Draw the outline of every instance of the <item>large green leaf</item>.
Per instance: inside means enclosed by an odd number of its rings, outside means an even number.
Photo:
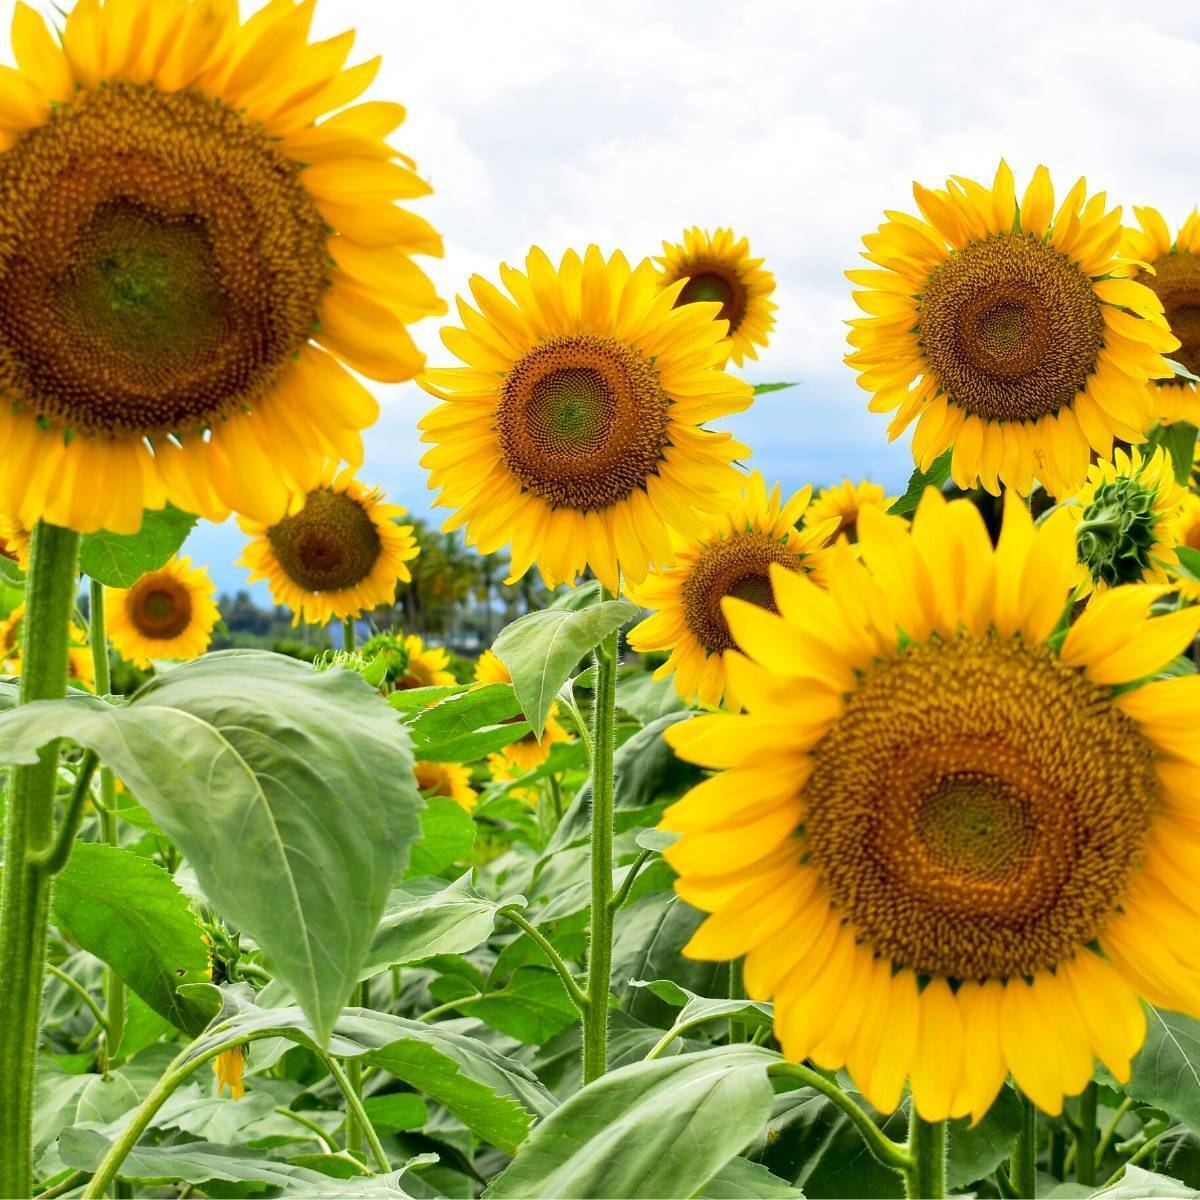
[[[499,909],[514,900],[495,901],[480,896],[472,886],[469,872],[448,886],[440,886],[442,881],[414,880],[392,892],[362,970],[364,979],[388,966],[412,963],[439,954],[457,954],[473,949],[485,941],[492,933]]]
[[[502,630],[494,643],[494,651],[509,670],[521,708],[535,733],[540,737],[548,714],[558,691],[584,655],[637,614],[637,607],[626,601],[606,600],[577,611],[552,609],[526,614]]]
[[[556,972],[536,966],[522,966],[502,989],[485,993],[484,998],[470,1005],[469,1013],[494,1028],[526,1044],[541,1045],[579,1019],[579,1013]]]
[[[1089,1194],[1096,1200],[1200,1200],[1200,1193],[1172,1178],[1146,1170],[1136,1165],[1126,1166],[1122,1179]]]
[[[57,877],[53,894],[54,917],[59,927],[79,945],[112,967],[116,974],[155,1011],[191,1036],[198,1034],[217,1013],[210,993],[180,994],[178,986],[208,979],[208,955],[200,928],[184,894],[166,871],[147,859],[118,847],[94,843],[77,844],[64,871]]]
[[[1200,1133],[1200,1021],[1182,1014],[1146,1006],[1147,1034],[1145,1042],[1132,1063],[1131,1078],[1124,1089],[1130,1097],[1161,1108]]]
[[[432,1023],[423,1023],[365,1009],[346,1009],[337,1020],[328,1044],[329,1053],[346,1058],[363,1058],[442,1104],[481,1138],[503,1149],[512,1150],[524,1139],[532,1119],[550,1113],[555,1100],[525,1066],[500,1054],[482,1042]],[[283,1037],[302,1045],[315,1046],[315,1031],[303,1012],[294,1006],[267,1010],[230,997],[237,1010],[189,1048],[189,1057],[197,1057],[233,1037]]]
[[[412,878],[439,874],[452,864],[463,860],[472,849],[476,836],[476,826],[472,817],[455,801],[447,797],[432,796],[419,814],[420,837],[412,846],[407,875]]]
[[[501,749],[524,736],[530,729],[528,723],[520,718],[520,706],[512,687],[507,684],[493,684],[455,696],[422,710],[408,721],[415,759],[442,762],[473,762]]]
[[[670,980],[661,979],[645,982],[636,980],[630,981],[632,986],[646,988],[665,1002],[679,1007],[672,1029],[681,1032],[710,1021],[727,1018],[735,1019],[755,1028],[771,1029],[773,1021],[773,1008],[771,1004],[746,999],[714,998],[700,996]]]
[[[772,1173],[760,1164],[741,1157],[734,1157],[711,1179],[704,1185],[698,1195],[703,1200],[803,1200],[804,1193]]]
[[[950,476],[951,463],[953,451],[949,449],[934,460],[927,473],[915,468],[911,475],[905,493],[894,502],[888,511],[893,514],[907,516],[915,511],[927,487],[942,488]]]
[[[1187,485],[1191,475],[1196,445],[1197,430],[1195,426],[1183,421],[1158,426],[1150,434],[1148,440],[1151,446],[1163,446],[1170,460],[1176,480],[1180,485]]]
[[[104,530],[83,536],[80,549],[80,569],[94,580],[112,587],[129,588],[145,573],[160,568],[177,552],[186,540],[197,520],[195,516],[168,505],[162,510],[145,510],[141,528],[135,535],[119,535]]]
[[[618,682],[616,694],[616,705],[643,725],[647,725],[667,714],[684,710],[688,706],[678,693],[673,675],[657,680],[650,672],[636,671],[622,677]]]
[[[258,941],[271,968],[310,1016],[322,1042],[355,983],[389,893],[418,831],[417,812],[422,803],[413,781],[407,737],[396,715],[357,674],[337,669],[319,673],[291,658],[254,651],[230,651],[196,660],[149,681],[124,708],[81,698],[28,705],[0,714],[0,760],[30,762],[44,743],[64,735],[95,751],[110,765],[190,861],[205,895],[220,914]]]
[[[693,1196],[749,1142],[757,1137],[769,1118],[773,1094],[766,1067],[778,1057],[758,1047],[734,1045],[629,1066],[603,1076],[573,1096],[536,1129],[511,1166],[492,1181],[484,1196],[528,1200],[605,1196],[617,1200]]]

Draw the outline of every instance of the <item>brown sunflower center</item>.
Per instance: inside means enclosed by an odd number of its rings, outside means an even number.
[[[179,636],[188,628],[193,612],[191,593],[184,584],[165,572],[154,572],[140,578],[129,593],[127,601],[129,618],[140,635],[151,640],[170,640]]]
[[[1197,519],[1194,523],[1189,526],[1183,540],[1185,545],[1191,549],[1200,551],[1200,519]]]
[[[547,338],[517,362],[506,379],[496,416],[496,425],[506,465],[524,488],[554,507],[581,511],[602,510],[626,499],[657,471],[669,441],[669,401],[653,365],[637,350],[614,337],[580,333]]]
[[[197,431],[257,402],[272,386],[313,331],[327,270],[326,229],[293,164],[266,134],[233,111],[192,92],[161,93],[152,85],[116,83],[55,108],[45,125],[30,132],[0,158],[0,386],[13,400],[45,420],[75,431],[148,437]]]
[[[1174,252],[1160,258],[1154,263],[1155,271],[1153,275],[1145,273],[1138,274],[1138,281],[1150,287],[1160,297],[1171,332],[1180,340],[1181,346],[1169,355],[1194,374],[1200,374],[1200,256],[1189,252]]]
[[[815,769],[806,790],[805,840],[837,903],[868,945],[902,966],[959,979],[1031,975],[1064,960],[1093,940],[1120,903],[1127,879],[1139,860],[1157,796],[1153,751],[1130,720],[1111,704],[1106,692],[1061,665],[1050,650],[990,635],[912,647],[898,659],[869,671],[849,701],[845,712],[814,750]]]
[[[1026,236],[998,234],[970,244],[932,272],[918,310],[918,324],[923,351],[943,391],[961,408],[992,421],[1035,420],[1068,404],[1085,385],[1103,345],[1101,307],[1089,279],[1076,265],[1052,247]]]
[[[727,596],[735,596],[773,612],[776,608],[769,573],[770,564],[778,563],[792,570],[800,570],[803,556],[791,550],[781,541],[762,533],[743,533],[707,546],[698,556],[681,588],[684,617],[690,631],[703,648],[711,654],[734,648],[735,644],[721,608],[721,601]]]
[[[315,593],[353,588],[369,576],[379,557],[381,546],[379,534],[367,511],[349,495],[323,488],[309,492],[300,511],[284,518],[268,530],[267,537],[274,555],[289,578],[307,591]]]
[[[747,300],[745,287],[735,275],[722,266],[696,264],[678,297],[675,306],[696,302],[719,302],[722,306],[717,318],[729,321],[729,334],[734,333],[745,315]]]
[[[15,562],[19,561],[15,550],[1,534],[0,536],[0,556],[10,561]]]

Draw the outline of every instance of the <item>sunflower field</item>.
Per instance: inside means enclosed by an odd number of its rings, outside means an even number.
[[[728,420],[792,385],[747,380],[776,331],[776,280],[739,230],[687,228],[650,259],[591,244],[553,256],[540,249],[464,280],[453,311],[424,271],[443,243],[418,203],[432,189],[401,146],[402,105],[366,95],[379,62],[352,57],[353,34],[315,38],[312,0],[272,0],[240,16],[234,0],[82,0],[49,18],[18,1],[0,87],[0,754],[4,825],[0,936],[0,1196],[547,1198],[1200,1197],[1200,476],[1200,215],[1177,224],[1031,165],[925,187],[863,236],[845,358],[866,406],[912,447],[912,478],[900,496],[865,478],[794,491],[752,467]],[[413,381],[426,393],[419,472],[444,525],[436,532],[364,477],[364,442],[380,414],[375,387]],[[232,518],[244,545],[239,564],[297,632],[241,640],[192,534]],[[444,351],[426,361],[409,326],[438,322]],[[480,634],[468,647],[453,616],[472,604]]]

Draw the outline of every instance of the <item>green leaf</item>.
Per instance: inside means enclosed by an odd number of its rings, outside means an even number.
[[[528,734],[531,728],[523,719],[516,722],[487,726],[454,738],[412,743],[414,756],[419,761],[466,763],[476,762],[490,754],[498,752]]]
[[[491,684],[454,695],[428,706],[422,706],[407,724],[415,745],[456,739],[487,726],[499,724],[518,716],[522,710],[511,685],[502,683]]]
[[[179,1129],[193,1136],[209,1142],[232,1142],[245,1140],[240,1136],[243,1130],[272,1113],[277,1102],[271,1092],[251,1089],[237,1102],[192,1082],[173,1093],[155,1116],[151,1124],[157,1129]]]
[[[82,697],[18,707],[0,715],[0,761],[31,762],[46,742],[64,735],[95,751],[125,783],[191,863],[204,894],[222,916],[257,941],[270,968],[306,1010],[323,1042],[356,981],[392,885],[402,871],[418,829],[417,812],[422,803],[414,785],[407,737],[393,710],[355,673],[337,669],[319,673],[291,658],[254,651],[231,651],[200,658],[149,681],[124,708]]]
[[[1162,446],[1170,457],[1176,482],[1182,485],[1187,485],[1190,479],[1194,458],[1197,428],[1187,422],[1179,421],[1164,425],[1160,425],[1149,434],[1148,441],[1151,446]]]
[[[166,871],[149,860],[126,850],[105,844],[79,843],[55,884],[53,902],[54,919],[65,934],[114,969],[115,973],[156,1012],[192,1037],[199,1033],[218,1012],[208,993],[189,997],[178,993],[178,985],[207,981],[209,958],[199,925],[184,894]]]
[[[1166,358],[1167,364],[1171,367],[1173,372],[1176,377],[1195,383],[1200,383],[1200,377],[1193,373],[1181,363],[1170,358]]]
[[[595,1197],[636,1200],[694,1195],[766,1126],[774,1094],[765,1069],[778,1057],[758,1047],[735,1045],[627,1066],[604,1076],[577,1093],[537,1127],[513,1163],[490,1184],[484,1195],[492,1200]]]
[[[508,903],[521,902],[519,897],[500,902],[482,897],[473,889],[469,872],[450,885],[431,892],[427,889],[430,881],[414,881],[392,892],[363,967],[362,974],[364,979],[388,966],[409,964],[440,954],[459,954],[481,945],[492,933],[499,909]]]
[[[434,796],[428,799],[427,806],[420,814],[420,838],[411,848],[410,864],[407,873],[408,878],[437,875],[452,864],[461,860],[472,850],[476,836],[476,825],[470,814],[451,798]]]
[[[915,511],[927,487],[931,486],[940,490],[949,478],[953,451],[951,447],[936,458],[926,473],[917,468],[912,472],[905,493],[894,502],[888,511],[892,514],[907,516]]]
[[[804,1193],[772,1173],[764,1166],[745,1158],[735,1157],[728,1162],[714,1177],[707,1182],[697,1195],[705,1200],[803,1200]]]
[[[1200,1191],[1193,1190],[1176,1180],[1157,1173],[1145,1170],[1136,1165],[1126,1166],[1122,1179],[1091,1194],[1094,1200],[1200,1200]]]
[[[541,1045],[579,1019],[579,1013],[556,972],[535,966],[522,966],[503,989],[485,994],[485,998],[472,1004],[467,1011],[491,1027],[519,1041],[532,1045]]]
[[[769,382],[754,385],[753,394],[756,396],[800,386],[800,383],[788,382]]]
[[[518,700],[535,734],[540,737],[556,694],[583,656],[638,613],[637,607],[628,601],[605,600],[578,611],[551,609],[527,614],[506,627],[497,637],[493,649],[509,670]]]
[[[0,555],[0,583],[10,587],[23,588],[26,576],[16,562],[4,555]]]
[[[362,1103],[373,1126],[382,1137],[404,1130],[421,1129],[430,1118],[425,1100],[415,1093],[406,1092],[366,1097]]]
[[[556,610],[568,610],[575,611],[587,608],[598,602],[600,594],[600,582],[594,578],[584,581],[574,588],[565,588],[551,600],[547,607]]]
[[[1124,1090],[1130,1097],[1162,1109],[1194,1130],[1200,1131],[1200,1022],[1191,1017],[1146,1005],[1147,1037],[1141,1049],[1133,1060],[1130,1079]]]
[[[773,1023],[773,1009],[772,1004],[743,999],[702,997],[666,978],[648,982],[633,979],[630,986],[646,988],[668,1004],[681,1008],[672,1027],[681,1030],[703,1022],[720,1018],[733,1018],[756,1027],[770,1029]]]
[[[433,685],[424,687],[398,690],[388,696],[388,704],[398,712],[419,714],[428,706],[451,697],[465,694],[469,690],[463,685]]]
[[[553,1098],[525,1066],[498,1053],[476,1038],[470,1038],[433,1023],[423,1023],[365,1009],[347,1009],[336,1022],[327,1051],[338,1057],[362,1057],[365,1063],[376,1065],[443,1105],[481,1138],[502,1149],[513,1150],[524,1139],[533,1117],[545,1116],[555,1107]],[[189,1057],[197,1057],[234,1036],[281,1036],[310,1047],[315,1045],[314,1028],[299,1008],[264,1009],[229,998],[239,1009],[189,1048]]]
[[[135,535],[119,535],[104,530],[83,536],[80,551],[80,570],[98,582],[117,588],[129,588],[145,573],[162,567],[183,545],[197,520],[195,516],[168,505],[160,510],[145,510],[141,528]]]
[[[643,725],[647,725],[667,714],[681,711],[687,706],[676,690],[673,675],[656,680],[650,672],[639,671],[625,676],[618,681],[616,696],[617,706]]]
[[[1008,1158],[1015,1140],[1021,1129],[1022,1117],[1021,1105],[1014,1091],[1008,1087],[1003,1087],[987,1113],[977,1125],[972,1126],[968,1119],[948,1121],[947,1188],[958,1189],[989,1176]]]

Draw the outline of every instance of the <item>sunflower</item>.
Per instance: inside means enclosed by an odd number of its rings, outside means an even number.
[[[20,652],[20,638],[21,628],[26,606],[22,603],[13,608],[0,623],[0,660],[11,657]]]
[[[129,589],[106,588],[106,622],[108,635],[115,649],[134,666],[147,670],[155,659],[194,659],[206,651],[219,616],[213,583],[204,567],[192,567],[189,559],[176,557],[159,569],[145,574]]]
[[[267,578],[275,602],[293,610],[293,625],[303,622],[324,625],[332,618],[356,617],[365,611],[394,602],[397,582],[412,579],[406,564],[420,553],[410,525],[397,525],[396,519],[404,514],[404,508],[386,503],[382,491],[356,482],[352,469],[326,465],[318,484],[308,492],[294,494],[286,516],[270,525],[239,517],[241,530],[252,538],[238,563],[251,570],[250,583]]]
[[[876,413],[900,409],[887,430],[893,440],[917,419],[911,448],[921,471],[953,445],[951,475],[961,489],[980,485],[998,495],[1001,482],[1027,495],[1037,479],[1055,496],[1073,492],[1084,482],[1091,451],[1109,458],[1114,438],[1137,443],[1155,419],[1146,382],[1174,374],[1162,354],[1177,347],[1154,291],[1130,277],[1138,268],[1116,253],[1122,237],[1119,208],[1106,213],[1103,192],[1088,200],[1080,178],[1054,214],[1054,195],[1047,169],[1039,166],[1018,207],[1011,170],[1002,161],[991,189],[957,176],[940,192],[913,185],[923,220],[897,212],[865,239],[865,258],[881,269],[849,271],[848,279],[864,288],[853,296],[867,316],[850,322],[851,363]]]
[[[470,786],[471,770],[462,764],[419,761],[413,765],[418,788],[427,795],[450,798],[468,813],[477,805],[478,793]]]
[[[403,640],[406,662],[402,673],[395,678],[393,685],[396,690],[407,690],[431,686],[454,686],[458,681],[449,669],[450,660],[449,653],[442,647],[425,647],[423,639],[416,635],[407,635]]]
[[[837,519],[828,519],[815,526],[796,530],[811,499],[812,487],[803,488],[784,501],[778,483],[768,492],[763,475],[754,471],[740,497],[696,539],[677,538],[675,566],[653,573],[631,595],[642,607],[656,610],[627,634],[630,648],[639,653],[670,650],[669,658],[653,674],[657,680],[673,674],[677,693],[687,701],[716,707],[724,694],[728,708],[737,709],[741,704],[725,668],[723,652],[736,645],[721,607],[726,596],[736,596],[770,611],[776,611],[769,568],[775,563],[787,571],[816,572],[829,552],[824,549],[837,527]]]
[[[750,453],[729,435],[703,429],[702,423],[749,407],[751,388],[721,371],[725,356],[716,304],[673,307],[684,282],[658,291],[654,266],[646,259],[633,270],[619,252],[606,261],[594,245],[581,258],[571,250],[556,268],[539,248],[526,258],[527,275],[502,265],[499,273],[512,299],[478,276],[470,281],[479,312],[460,298],[459,312],[465,328],[445,328],[443,341],[467,366],[429,371],[419,380],[424,389],[444,401],[420,421],[424,440],[436,445],[422,458],[440,505],[457,509],[444,528],[467,527],[467,540],[487,555],[511,541],[511,581],[523,576],[535,561],[547,585],[573,581],[587,566],[615,593],[622,573],[637,583],[652,563],[670,560],[669,528],[695,532],[704,512],[719,512],[740,483],[733,461]]]
[[[90,691],[95,691],[95,668],[91,650],[88,645],[88,633],[78,623],[72,622],[69,629],[67,674],[69,682],[74,686]],[[16,677],[23,673],[21,638],[26,605],[20,603],[0,624],[0,673]]]
[[[1200,930],[1195,877],[1200,868],[1200,676],[1144,682],[1190,643],[1200,626],[1200,609],[1148,616],[1166,586],[1116,586],[1093,599],[1064,637],[1053,637],[1076,584],[1072,520],[1062,509],[1037,528],[1012,491],[995,550],[976,507],[928,489],[910,530],[898,519],[863,510],[859,559],[848,545],[836,549],[827,591],[799,573],[772,568],[778,615],[732,597],[724,605],[741,654],[729,653],[726,665],[749,714],[699,716],[665,734],[681,758],[720,770],[666,811],[662,826],[683,835],[665,852],[684,900],[710,913],[685,950],[691,957],[720,960],[744,955],[747,993],[775,1003],[775,1029],[786,1056],[832,1070],[845,1066],[872,1106],[895,1109],[907,1078],[918,1114],[928,1120],[986,1112],[1009,1073],[1036,1104],[1053,1115],[1092,1078],[1094,1056],[1123,1082],[1146,1031],[1139,1000],[1200,1016],[1200,973],[1189,952]]]
[[[1200,553],[1200,496],[1188,492],[1184,496],[1178,516],[1171,531],[1170,543],[1177,549],[1184,549]],[[1172,576],[1173,582],[1185,598],[1192,601],[1200,601],[1200,580],[1194,572],[1185,569],[1179,573]]]
[[[519,777],[524,771],[515,766],[512,760],[502,753],[489,753],[486,759],[486,766],[492,783],[507,783]],[[531,807],[538,804],[540,797],[536,786],[528,787],[511,787],[507,789],[507,795]]]
[[[686,280],[674,303],[680,305],[702,301],[715,302],[721,305],[717,318],[728,322],[727,355],[740,367],[746,358],[757,359],[756,346],[766,347],[774,321],[775,304],[769,299],[775,290],[774,276],[762,268],[763,259],[751,259],[747,238],[736,239],[732,230],[720,227],[713,234],[694,226],[683,234],[683,244],[663,243],[664,255],[657,260],[661,267],[660,287],[669,287],[681,280]]]
[[[1180,227],[1174,241],[1162,215],[1152,207],[1133,207],[1140,229],[1127,229],[1121,253],[1146,266],[1134,277],[1155,292],[1164,307],[1165,318],[1181,346],[1170,356],[1195,375],[1200,375],[1200,214],[1195,209]],[[1195,384],[1178,375],[1151,385],[1155,410],[1162,423],[1182,421],[1200,425],[1200,397]]]
[[[0,556],[8,559],[13,562],[22,570],[28,570],[31,538],[30,532],[17,520],[0,515]]]
[[[228,1085],[231,1100],[240,1100],[246,1093],[244,1073],[246,1049],[240,1046],[222,1052],[213,1059],[213,1067],[216,1078],[216,1085],[218,1096]]]
[[[204,0],[78,0],[58,36],[23,2],[16,5],[11,38],[19,69],[4,69],[0,103],[0,382],[10,403],[0,409],[0,442],[5,448],[0,507],[30,527],[40,518],[81,530],[137,531],[143,509],[173,504],[206,517],[223,518],[231,508],[270,523],[284,515],[290,488],[308,489],[326,456],[362,462],[361,431],[377,417],[377,403],[348,369],[387,383],[412,378],[424,365],[405,324],[444,309],[410,255],[441,252],[430,226],[392,204],[430,190],[385,139],[404,117],[399,104],[372,102],[348,107],[372,81],[379,59],[345,68],[354,34],[308,44],[312,1],[272,0],[240,25],[235,3]]]
[[[524,773],[538,766],[548,758],[552,744],[569,741],[570,737],[557,719],[558,709],[557,703],[552,703],[544,725],[542,737],[538,739],[531,731],[502,750],[499,757],[511,764],[517,773]],[[477,684],[512,684],[510,671],[491,649],[484,651],[477,660],[474,675]],[[524,718],[514,717],[513,722]]]
[[[1086,485],[1070,500],[1070,508],[1076,519],[1077,554],[1087,573],[1083,591],[1131,582],[1166,583],[1178,561],[1175,554],[1176,527],[1189,494],[1175,480],[1172,463],[1161,447],[1146,457],[1136,447],[1127,452],[1116,448],[1112,462],[1097,461],[1089,470]]]
[[[855,483],[847,478],[839,484],[822,489],[809,505],[804,518],[804,524],[810,528],[835,518],[837,522],[834,538],[852,543],[857,541],[857,520],[862,509],[869,506],[886,512],[895,501],[895,497],[888,497],[883,486],[865,480]]]

